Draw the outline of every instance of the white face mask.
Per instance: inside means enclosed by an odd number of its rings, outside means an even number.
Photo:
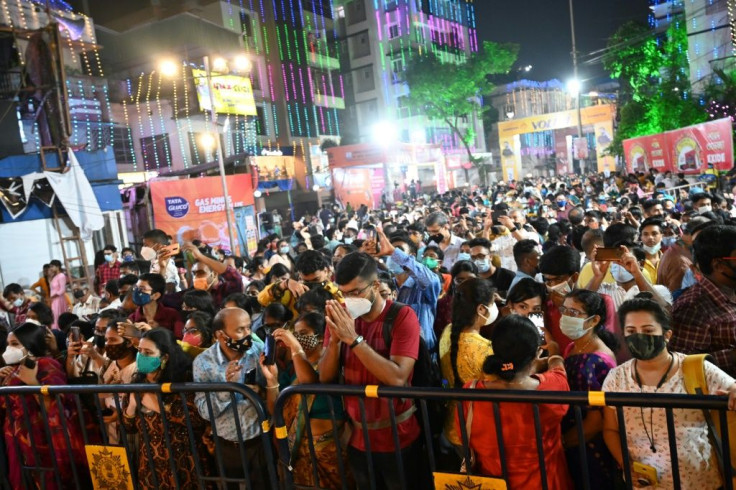
[[[642,247],[645,251],[647,253],[651,255],[655,255],[656,254],[660,251],[661,247],[661,242],[653,246],[642,245]]]
[[[572,340],[576,340],[582,337],[593,327],[585,328],[584,324],[590,317],[585,319],[564,315],[562,315],[559,324],[561,332],[567,337]]]
[[[31,323],[39,326],[43,326],[42,325],[38,320],[30,318],[28,318],[24,321],[27,323]]]
[[[552,287],[549,287],[549,290],[558,294],[562,296],[565,296],[572,291],[572,290],[567,280],[562,282]]]
[[[7,346],[5,351],[2,355],[3,359],[7,365],[12,365],[19,364],[25,356],[23,349],[17,347],[11,346]]]
[[[484,326],[492,324],[498,318],[499,312],[497,305],[493,302],[491,306],[484,306],[489,312],[489,316],[487,317],[479,313],[479,316],[485,320]]]
[[[152,261],[157,257],[157,253],[156,252],[153,248],[143,246],[141,250],[140,254],[143,259],[148,261]]]
[[[712,206],[708,205],[703,205],[705,206],[698,207],[697,210],[699,214],[702,214],[713,211],[712,210]]]
[[[372,306],[372,302],[365,298],[358,298],[346,297],[344,301],[348,313],[352,319],[356,319],[366,314],[371,310]]]
[[[612,276],[617,283],[627,283],[634,280],[634,276],[630,273],[621,265],[617,263],[612,263],[610,267],[610,271]]]

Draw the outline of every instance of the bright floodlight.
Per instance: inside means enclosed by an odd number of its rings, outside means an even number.
[[[227,71],[227,62],[224,58],[220,57],[216,57],[213,61],[212,67],[214,71],[220,72],[224,72]]]
[[[246,56],[240,55],[242,56],[237,56],[234,60],[234,64],[236,71],[241,72],[246,72],[250,71],[251,67],[251,61]]]
[[[394,142],[398,139],[397,130],[395,124],[389,121],[382,121],[373,125],[372,130],[372,137],[374,142],[384,146],[386,146]]]
[[[178,65],[172,60],[163,60],[159,66],[159,70],[162,75],[167,77],[171,77],[175,76],[178,72]]]
[[[205,133],[200,136],[200,142],[204,148],[208,150],[212,149],[215,145],[215,141],[214,136],[210,133]]]
[[[575,97],[580,93],[581,88],[581,84],[579,80],[575,79],[571,79],[567,84],[567,90],[569,94]]]
[[[262,196],[262,192],[260,190],[256,190],[255,192],[254,190],[253,196],[256,198],[260,198]]]
[[[320,186],[318,184],[314,184],[312,187],[312,189],[314,192],[318,192],[320,190]]]

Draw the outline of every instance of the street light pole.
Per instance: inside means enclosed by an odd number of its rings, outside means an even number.
[[[217,126],[215,104],[214,89],[212,81],[210,62],[209,56],[204,56],[204,64],[211,107],[211,130],[215,140],[216,149],[222,186],[224,197],[225,208],[230,246],[230,250],[232,254],[237,253],[235,249],[236,245],[233,222],[232,209],[229,198],[229,194],[225,172],[225,166],[221,143]]]
[[[577,115],[577,129],[579,139],[583,136],[580,104],[581,100],[581,84],[579,83],[577,51],[576,45],[575,26],[574,15],[573,0],[569,0],[569,8],[571,29],[572,47],[572,56],[574,75],[574,79],[578,81],[578,89],[576,97]]]

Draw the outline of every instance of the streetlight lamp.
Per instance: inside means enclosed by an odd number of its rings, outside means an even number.
[[[236,244],[234,230],[232,206],[229,199],[229,193],[225,171],[224,156],[217,126],[217,116],[215,103],[214,88],[212,81],[212,73],[210,57],[206,54],[203,59],[206,76],[211,111],[210,124],[210,132],[202,136],[200,141],[206,147],[212,148],[213,144],[216,150],[222,186],[226,216],[231,252],[235,252]],[[162,74],[169,77],[176,75],[178,69],[177,64],[170,60],[166,60],[161,63],[159,70]],[[241,55],[234,59],[234,66],[238,71],[250,69],[250,60]],[[217,72],[228,72],[228,66],[226,58],[216,57],[212,63]]]

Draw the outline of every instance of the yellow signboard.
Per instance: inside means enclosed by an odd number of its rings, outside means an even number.
[[[85,448],[93,484],[95,490],[107,489],[126,490],[134,490],[128,460],[124,447],[87,445]]]
[[[221,114],[248,115],[257,115],[256,107],[250,78],[232,75],[221,75],[213,72],[211,79],[213,90],[215,106],[215,112]],[[211,105],[206,74],[204,70],[193,69],[192,72],[195,79],[200,107],[204,110],[211,110]]]
[[[577,110],[564,111],[534,116],[514,120],[498,122],[499,138],[510,137],[514,135],[560,129],[577,126]],[[611,104],[589,106],[581,109],[581,115],[582,125],[590,125],[612,121],[614,117],[616,106]]]
[[[434,486],[435,490],[507,490],[507,484],[503,479],[497,478],[462,474],[442,473],[434,473]]]

